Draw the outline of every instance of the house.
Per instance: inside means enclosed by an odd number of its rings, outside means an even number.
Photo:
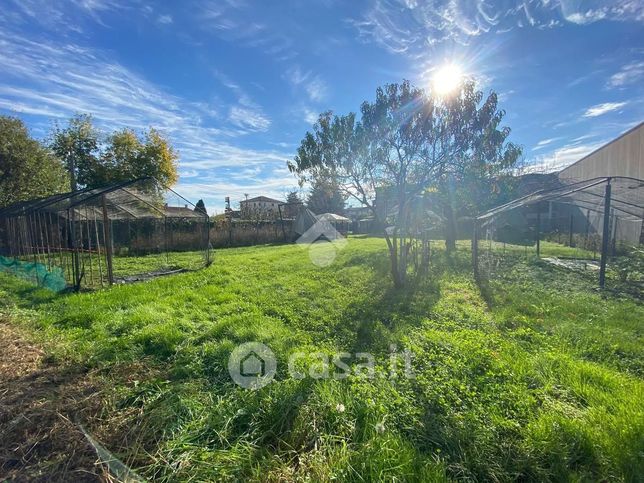
[[[256,197],[240,201],[240,208],[242,219],[272,220],[279,219],[279,206],[285,202],[264,196],[258,196]]]

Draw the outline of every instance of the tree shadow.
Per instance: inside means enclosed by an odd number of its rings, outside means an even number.
[[[391,344],[398,342],[399,338],[408,329],[419,326],[431,313],[434,306],[440,298],[440,273],[430,267],[425,276],[417,280],[411,279],[404,288],[394,288],[389,269],[389,260],[380,253],[360,253],[347,261],[347,265],[369,266],[374,270],[370,286],[375,288],[369,293],[365,293],[356,301],[347,306],[340,322],[348,332],[346,340],[342,340],[350,352],[387,352]]]

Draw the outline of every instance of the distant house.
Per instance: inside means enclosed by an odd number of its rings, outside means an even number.
[[[346,216],[352,220],[352,222],[357,222],[363,219],[368,219],[373,217],[373,213],[370,207],[361,206],[359,207],[349,207],[344,210]]]
[[[241,201],[240,206],[241,215],[243,219],[250,219],[273,220],[279,218],[279,205],[285,203],[282,201],[264,196],[259,196]]]

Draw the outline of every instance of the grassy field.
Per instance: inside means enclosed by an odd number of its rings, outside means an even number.
[[[457,479],[505,481],[510,480],[638,480],[644,472],[644,345],[642,338],[643,306],[632,299],[601,295],[590,281],[540,263],[521,261],[482,292],[473,282],[466,243],[451,260],[441,251],[433,252],[431,273],[414,291],[394,292],[389,281],[384,240],[354,237],[329,268],[313,266],[306,251],[295,245],[218,250],[209,269],[88,293],[56,295],[0,273],[0,315],[30,332],[59,364],[91,368],[104,385],[101,410],[86,423],[92,433],[143,476],[164,481],[245,480],[439,481]],[[355,373],[344,379],[292,379],[286,371],[288,357],[295,352],[371,352],[377,361],[374,379]],[[227,371],[228,355],[237,344],[248,341],[264,341],[278,357],[276,381],[256,392],[236,387]],[[390,346],[411,351],[414,378],[389,377]]]

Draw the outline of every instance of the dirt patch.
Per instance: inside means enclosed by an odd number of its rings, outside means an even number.
[[[99,411],[100,392],[92,382],[86,371],[64,367],[47,360],[43,351],[37,346],[29,342],[22,332],[0,319],[0,339],[2,346],[0,353],[0,481],[63,481],[86,482],[111,481],[105,470],[98,462],[96,454],[76,425],[75,421],[86,421]]]

